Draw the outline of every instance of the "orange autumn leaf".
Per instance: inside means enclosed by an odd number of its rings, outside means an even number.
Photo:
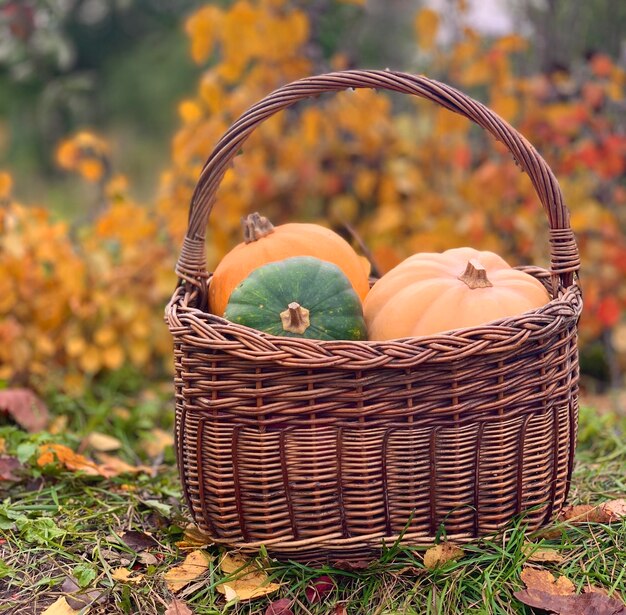
[[[97,454],[100,463],[96,463],[73,451],[69,447],[58,444],[46,444],[39,447],[39,456],[36,464],[41,467],[51,464],[58,464],[72,471],[83,472],[88,475],[109,478],[122,474],[143,472],[151,474],[153,470],[146,466],[133,466],[114,456],[101,452]]]
[[[37,460],[37,465],[41,467],[55,463],[59,464],[72,471],[80,471],[92,476],[101,475],[97,464],[83,456],[74,452],[68,447],[58,444],[44,444],[39,449],[39,456]]]
[[[8,199],[11,193],[13,183],[12,178],[10,174],[4,171],[0,171],[0,200],[4,199]]]
[[[211,5],[207,5],[191,15],[187,20],[185,24],[185,29],[191,40],[192,47],[191,52],[192,58],[197,64],[207,60],[222,26],[223,13],[218,7]]]

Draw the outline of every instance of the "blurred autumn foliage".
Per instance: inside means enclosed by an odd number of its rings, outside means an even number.
[[[172,138],[171,163],[161,177],[156,202],[139,204],[132,198],[128,179],[117,172],[109,143],[101,136],[82,131],[58,145],[57,164],[97,186],[99,204],[91,217],[73,225],[58,220],[43,207],[25,206],[14,200],[10,174],[0,172],[0,380],[78,392],[100,373],[130,364],[147,373],[169,366],[171,349],[161,312],[176,283],[173,268],[187,220],[187,207],[202,164],[223,132],[246,108],[283,83],[318,71],[351,68],[352,59],[340,53],[325,61],[314,51],[313,29],[308,13],[283,0],[240,0],[224,8],[210,3],[185,20],[193,62],[206,66],[194,95],[179,104],[180,126]],[[547,222],[529,180],[515,165],[509,153],[466,120],[430,103],[362,89],[322,98],[269,119],[251,138],[224,179],[209,227],[208,269],[239,240],[241,215],[257,209],[277,222],[296,219],[320,222],[343,232],[352,228],[370,250],[375,267],[383,273],[411,253],[468,245],[498,252],[513,264],[548,264]],[[596,54],[574,71],[523,75],[518,60],[530,43],[516,34],[487,40],[465,26],[452,44],[439,44],[440,15],[425,8],[414,19],[415,55],[413,70],[450,83],[478,98],[519,129],[546,158],[562,185],[582,253],[585,311],[581,327],[583,344],[599,339],[626,358],[626,285],[620,283],[626,272],[626,158],[625,114],[626,72],[608,56]]]

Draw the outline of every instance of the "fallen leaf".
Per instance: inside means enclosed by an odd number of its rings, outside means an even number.
[[[167,608],[164,615],[193,615],[193,611],[182,601],[176,598],[174,598]]]
[[[360,571],[366,569],[371,565],[374,560],[368,559],[347,559],[345,560],[338,560],[333,563],[333,567],[341,570],[350,571]]]
[[[166,447],[174,445],[174,439],[173,434],[164,430],[157,428],[151,430],[150,437],[142,441],[142,447],[149,457],[153,458],[163,453]]]
[[[334,611],[333,609],[332,615],[347,615],[347,610],[345,604],[341,603],[336,605]]]
[[[225,595],[227,601],[236,600],[242,601],[250,600],[270,594],[279,589],[281,584],[268,582],[269,578],[265,571],[239,554],[231,554],[227,553],[222,558],[220,562],[221,571],[226,575],[233,575],[233,578],[217,586],[216,590]]]
[[[540,571],[535,570],[532,574],[528,573],[529,569],[523,569],[522,578],[527,587],[525,590],[514,592],[515,597],[526,605],[561,615],[626,615],[626,605],[615,597],[610,597],[597,589],[580,594],[573,594],[574,585],[568,580],[561,582],[566,577],[560,577],[557,581],[550,572],[544,570]]]
[[[96,451],[104,452],[117,450],[121,447],[121,443],[117,438],[98,432],[92,432],[86,437],[84,442]]]
[[[257,569],[253,563],[242,555],[238,553],[225,553],[220,560],[220,569],[225,574],[230,574],[238,572],[241,573],[245,573],[248,568],[248,571]]]
[[[598,507],[607,518],[609,523],[612,522],[621,521],[626,515],[626,499],[617,499],[609,501],[603,503]]]
[[[153,565],[157,565],[159,562],[158,558],[152,554],[147,552],[143,552],[139,554],[138,558],[141,563],[147,566]]]
[[[66,431],[69,419],[67,415],[62,414],[54,417],[51,422],[48,428],[48,431],[50,434],[57,435]]]
[[[196,550],[188,554],[182,564],[174,567],[165,573],[164,578],[169,589],[173,592],[177,592],[189,583],[203,574],[208,568],[209,563],[212,559],[206,551]]]
[[[609,592],[606,588],[594,586],[590,586],[584,590],[586,594],[587,593],[599,593],[606,596],[609,596]],[[622,596],[617,590],[613,590],[611,596],[619,601],[624,601]]]
[[[142,581],[144,576],[142,573],[134,571],[128,570],[127,568],[121,567],[113,570],[111,576],[114,580],[122,582],[133,583],[138,583]]]
[[[536,545],[532,543],[527,543],[522,547],[522,551],[527,558],[528,561],[535,562],[546,562],[561,563],[565,561],[565,558],[557,550],[549,548],[540,548]]]
[[[526,567],[522,569],[520,577],[529,590],[537,590],[556,595],[569,595],[573,594],[575,588],[573,583],[563,575],[555,579],[552,573],[547,570]]]
[[[568,522],[573,524],[586,523],[610,523],[620,521],[626,516],[626,499],[621,498],[604,502],[596,506],[588,505],[584,505],[568,506],[563,508],[559,516],[559,520]]]
[[[448,542],[443,542],[428,549],[424,555],[424,564],[426,568],[432,570],[446,563],[446,562],[455,560],[463,556],[464,552],[460,547]]]
[[[92,589],[81,589],[75,579],[67,576],[61,587],[62,591],[67,595],[65,597],[68,604],[71,608],[79,610],[95,602],[101,603],[106,600],[106,596],[104,590]]]
[[[573,523],[601,522],[601,516],[598,511],[597,507],[590,505],[577,505],[573,506],[567,506],[562,509],[558,519],[561,521],[565,521]]]
[[[21,465],[18,459],[14,457],[4,455],[0,455],[0,481],[15,482],[21,479],[17,476],[12,473],[14,471],[21,467]]]
[[[183,537],[183,540],[177,542],[176,545],[180,550],[193,549],[197,549],[197,548],[213,544],[210,536],[193,523],[189,523],[185,529]]]
[[[328,575],[323,575],[313,580],[311,585],[308,586],[305,590],[305,595],[310,604],[315,604],[319,602],[329,593],[333,590],[335,586],[333,581]]]
[[[49,419],[49,415],[47,407],[42,400],[38,397],[29,389],[19,389],[8,389],[0,391],[0,411],[7,414],[19,425],[30,432],[37,432],[45,429]]]
[[[101,475],[97,464],[89,460],[83,456],[74,452],[70,448],[63,445],[55,444],[46,444],[39,447],[39,456],[37,460],[37,465],[41,467],[57,462],[68,469],[74,471],[81,471],[89,475]]]
[[[153,472],[152,468],[142,465],[134,466],[116,457],[102,452],[96,453],[96,457],[101,463],[99,469],[102,476],[108,477],[112,477],[127,473],[139,473],[143,472],[151,475]]]
[[[293,612],[290,607],[291,607],[293,601],[287,598],[282,598],[269,604],[265,611],[264,615],[293,615]]]
[[[153,547],[158,545],[157,541],[149,534],[140,531],[132,530],[119,533],[119,539],[130,548],[137,552]]]
[[[6,453],[6,442],[5,438],[1,437],[0,438],[0,454],[2,454]]]
[[[65,597],[63,596],[59,598],[44,611],[40,615],[76,615],[79,611],[72,608],[68,603]]]

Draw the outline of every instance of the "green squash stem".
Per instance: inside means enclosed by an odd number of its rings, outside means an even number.
[[[285,331],[299,334],[303,334],[307,330],[310,325],[309,310],[301,306],[296,302],[292,302],[288,305],[288,309],[280,313],[283,329]]]

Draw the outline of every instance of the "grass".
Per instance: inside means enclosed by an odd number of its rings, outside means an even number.
[[[136,395],[124,391],[126,380],[112,381],[79,401],[52,395],[49,401],[56,417],[68,417],[66,427],[56,419],[50,432],[28,435],[13,426],[0,427],[7,455],[16,456],[25,464],[21,483],[0,483],[0,600],[0,614],[38,614],[63,594],[62,585],[70,575],[80,586],[98,590],[89,611],[92,615],[120,613],[162,614],[173,597],[163,579],[164,573],[185,557],[175,543],[181,540],[187,523],[171,447],[151,459],[144,449],[155,427],[170,431],[173,422],[168,387],[160,386]],[[553,524],[551,539],[525,535],[519,520],[499,537],[466,545],[463,558],[430,572],[423,566],[423,549],[392,547],[364,570],[342,570],[331,567],[309,567],[301,564],[269,562],[269,577],[283,585],[273,596],[244,603],[228,602],[215,588],[224,578],[213,559],[206,574],[177,594],[198,615],[229,613],[264,613],[270,601],[285,597],[293,601],[293,614],[460,614],[512,614],[533,612],[513,598],[513,592],[522,587],[519,574],[529,555],[526,541],[556,550],[563,558],[563,562],[539,564],[572,580],[579,591],[592,584],[626,596],[626,523],[578,525]],[[597,415],[590,407],[581,411],[580,440],[570,502],[594,503],[626,493],[626,444],[623,440],[624,421],[612,415]],[[155,474],[124,475],[109,479],[91,477],[50,466],[39,468],[36,463],[38,447],[45,442],[63,443],[79,451],[85,435],[93,431],[109,434],[121,441],[121,450],[114,453],[132,463],[154,466]],[[118,536],[127,529],[150,533],[157,543],[142,555],[126,545]],[[318,603],[311,603],[305,594],[323,574],[332,578],[333,588]],[[117,568],[131,569],[142,575],[140,583],[119,582],[112,576]],[[209,547],[209,553],[218,554],[216,547]]]

